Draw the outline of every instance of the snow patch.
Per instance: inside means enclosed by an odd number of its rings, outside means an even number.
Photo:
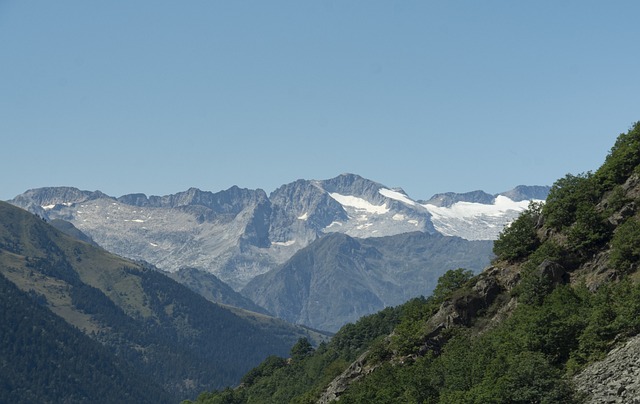
[[[144,223],[144,220],[139,219],[135,219],[129,220],[126,219],[123,221],[128,222],[133,222],[140,223]]]
[[[503,195],[496,197],[493,204],[486,204],[467,202],[458,202],[449,207],[439,207],[429,204],[422,205],[431,213],[433,224],[437,231],[448,236],[458,236],[470,240],[496,240],[501,229],[515,219],[520,213],[528,208],[530,201],[524,201],[516,202]],[[545,202],[540,199],[533,202]]]
[[[55,208],[56,205],[54,204],[50,205],[48,205],[40,206],[45,210],[50,210],[54,208]]]
[[[273,245],[284,246],[290,246],[296,243],[296,241],[294,240],[288,240],[290,241],[282,242],[274,242],[270,243]]]
[[[505,212],[512,211],[520,212],[526,210],[530,202],[528,200],[516,202],[505,196],[498,195],[493,204],[485,204],[470,202],[456,202],[450,207],[440,207],[429,204],[422,205],[436,218],[443,219],[448,218],[467,219],[465,218],[474,219],[482,216],[499,217],[503,216]],[[539,203],[544,201],[535,201]]]
[[[400,221],[405,220],[405,215],[401,214],[396,214],[391,218],[395,221]]]
[[[157,247],[159,245],[152,242],[149,242],[150,245],[154,247]]]
[[[299,220],[303,220],[304,221],[308,220],[308,212],[307,212],[302,215],[296,218]]]
[[[408,220],[407,222],[416,226],[418,226],[419,222],[416,220]]]
[[[353,196],[347,195],[343,195],[336,193],[329,193],[330,196],[339,203],[344,206],[354,208],[357,210],[364,211],[374,214],[379,214],[377,215],[388,213],[390,209],[385,204],[381,205],[375,205],[361,198]]]
[[[329,228],[335,226],[343,226],[343,223],[335,221],[333,222],[324,228]]]
[[[393,199],[402,202],[411,206],[415,206],[416,202],[407,197],[405,194],[399,192],[384,188],[380,188],[378,192],[382,195],[391,199]]]

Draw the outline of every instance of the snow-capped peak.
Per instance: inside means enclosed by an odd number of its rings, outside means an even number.
[[[389,208],[385,204],[381,205],[375,205],[369,202],[364,199],[354,196],[348,195],[344,195],[337,193],[328,193],[332,198],[342,205],[346,207],[354,208],[357,210],[379,215],[384,214],[389,212]]]
[[[412,200],[405,194],[400,192],[385,188],[381,188],[378,192],[382,195],[388,198],[396,200],[412,206],[416,206],[416,202]]]

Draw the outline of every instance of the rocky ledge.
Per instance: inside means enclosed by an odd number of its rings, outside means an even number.
[[[575,386],[578,391],[583,392],[587,396],[586,403],[635,403],[640,404],[640,335],[637,335],[618,347],[613,349],[604,359],[589,366],[574,378]]]

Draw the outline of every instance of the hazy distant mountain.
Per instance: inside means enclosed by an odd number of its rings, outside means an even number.
[[[303,324],[320,329],[335,331],[348,322],[354,322],[362,316],[376,312],[385,307],[398,305],[413,297],[430,295],[440,275],[447,270],[462,267],[478,272],[488,264],[493,242],[489,241],[470,241],[459,238],[419,232],[391,236],[363,239],[356,239],[341,233],[329,234],[297,252],[291,259],[277,269],[256,277],[243,289],[243,293],[276,315],[290,322]]]
[[[261,190],[249,190],[236,187],[215,193],[192,189],[172,195],[147,197],[143,194],[131,194],[116,198],[98,192],[82,191],[69,187],[35,189],[18,196],[10,202],[47,218],[66,220],[107,250],[133,259],[147,261],[166,271],[174,272],[183,267],[197,268],[212,273],[238,291],[258,274],[265,273],[282,265],[298,251],[320,237],[332,233],[340,233],[359,238],[383,237],[417,231],[432,234],[438,233],[474,240],[494,240],[504,225],[514,219],[527,205],[526,196],[528,191],[533,199],[543,198],[548,187],[523,187],[495,196],[478,191],[465,194],[440,194],[426,201],[415,201],[400,189],[388,187],[353,174],[344,174],[328,180],[300,180],[281,186],[268,196]]]
[[[186,286],[211,301],[263,314],[269,315],[269,312],[256,304],[248,298],[235,291],[228,285],[212,274],[205,271],[194,268],[181,268],[178,271],[166,274],[171,278]]]

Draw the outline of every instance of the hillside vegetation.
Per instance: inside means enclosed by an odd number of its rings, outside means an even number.
[[[60,398],[69,397],[69,402],[82,401],[84,397],[99,397],[109,386],[122,380],[130,382],[119,385],[121,395],[100,398],[95,402],[140,402],[140,389],[148,385],[149,402],[175,401],[194,396],[200,391],[237,383],[242,375],[270,354],[285,355],[293,342],[276,325],[260,327],[222,307],[210,302],[152,268],[113,255],[90,244],[69,237],[34,215],[0,201],[0,274],[5,285],[0,300],[6,309],[2,326],[17,332],[2,332],[3,354],[0,358],[1,381],[0,398],[18,389],[24,392],[24,403],[32,392],[39,402],[65,402]],[[27,368],[33,375],[23,380]],[[79,337],[78,329],[91,339]],[[98,365],[95,361],[104,362],[104,370]],[[77,355],[66,355],[77,348]],[[30,380],[31,386],[25,387],[25,380]],[[16,303],[20,298],[27,306]]]
[[[504,231],[494,245],[496,261],[480,275],[473,277],[462,269],[446,272],[432,296],[413,300],[394,308],[389,308],[342,328],[330,342],[313,350],[304,339],[291,349],[289,359],[271,357],[244,376],[241,387],[200,394],[195,403],[300,403],[329,402],[338,398],[340,403],[566,403],[581,402],[589,398],[574,389],[572,378],[589,364],[603,358],[613,346],[640,332],[640,288],[637,269],[640,254],[640,126],[638,122],[626,133],[620,135],[603,164],[596,172],[565,176],[554,184],[545,205],[534,204]]]

